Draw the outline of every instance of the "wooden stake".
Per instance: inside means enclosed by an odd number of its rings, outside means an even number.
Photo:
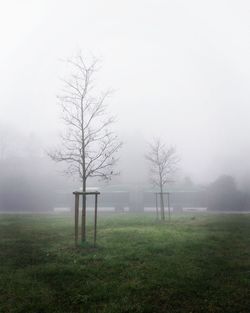
[[[82,200],[82,228],[81,237],[81,241],[84,242],[86,241],[86,196],[83,192],[82,197],[83,197]]]
[[[79,245],[78,244],[78,225],[79,209],[79,194],[75,194],[75,246]]]
[[[156,192],[155,196],[156,194],[156,210],[157,220],[159,220],[159,216],[158,203],[158,195]]]
[[[162,206],[163,204],[162,211],[162,220],[165,221],[165,210],[164,199],[164,195],[165,194],[161,193],[162,201]]]
[[[94,219],[95,217],[94,224],[94,247],[96,246],[96,242],[97,230],[97,201],[98,197],[96,193],[95,195],[95,215]]]
[[[168,191],[167,195],[168,203],[168,208],[169,222],[171,218],[170,205],[170,195]]]

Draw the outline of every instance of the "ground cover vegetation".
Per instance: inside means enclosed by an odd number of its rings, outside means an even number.
[[[27,215],[0,215],[0,313],[35,312],[39,313],[62,312],[177,312],[225,312],[230,313],[249,312],[250,298],[250,215],[206,214],[197,214],[191,213],[173,216],[171,223],[156,221],[152,213],[132,214],[116,214],[104,213],[99,215],[98,242],[97,248],[93,248],[91,242],[93,231],[93,218],[90,214],[87,225],[87,243],[75,250],[74,238],[73,215]]]

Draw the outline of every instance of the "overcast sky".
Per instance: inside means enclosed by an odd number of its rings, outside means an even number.
[[[27,0],[5,1],[1,0],[0,5],[0,123],[27,133],[37,133],[45,138],[51,133],[57,132],[60,127],[56,102],[56,96],[60,91],[64,65],[61,60],[74,55],[80,50],[87,55],[92,54],[101,59],[101,69],[98,76],[100,86],[104,89],[111,87],[116,90],[109,105],[118,120],[116,127],[119,133],[128,138],[135,138],[134,133],[141,140],[147,141],[158,135],[168,144],[175,145],[181,157],[183,171],[198,181],[207,181],[222,173],[236,174],[240,176],[250,174],[250,43],[250,1],[244,0],[176,1],[160,0],[80,0]]]

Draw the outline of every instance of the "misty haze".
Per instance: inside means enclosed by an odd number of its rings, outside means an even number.
[[[247,0],[233,1],[183,1],[143,0],[131,1],[29,0],[21,1],[11,0],[0,3],[0,83],[0,291],[0,312],[139,312],[175,312],[248,313],[250,305],[250,110],[249,106],[250,94],[250,4]]]

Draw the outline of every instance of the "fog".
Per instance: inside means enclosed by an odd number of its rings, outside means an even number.
[[[148,169],[144,156],[152,139],[159,136],[166,144],[175,146],[181,160],[179,174],[180,179],[187,176],[198,184],[208,184],[225,174],[234,176],[240,186],[248,185],[250,175],[249,106],[250,93],[249,26],[250,3],[246,1],[152,1],[113,1],[76,1],[14,1],[2,2],[0,6],[0,83],[0,122],[1,152],[2,158],[39,156],[46,158],[46,150],[58,141],[58,135],[63,129],[56,97],[60,93],[62,86],[61,78],[65,77],[67,69],[63,60],[71,57],[80,51],[87,57],[94,56],[100,60],[100,69],[97,76],[97,85],[100,90],[111,88],[115,91],[109,101],[109,111],[116,116],[116,131],[124,143],[120,156],[119,168],[121,172],[120,178],[115,178],[115,183],[142,183],[148,180]]]

